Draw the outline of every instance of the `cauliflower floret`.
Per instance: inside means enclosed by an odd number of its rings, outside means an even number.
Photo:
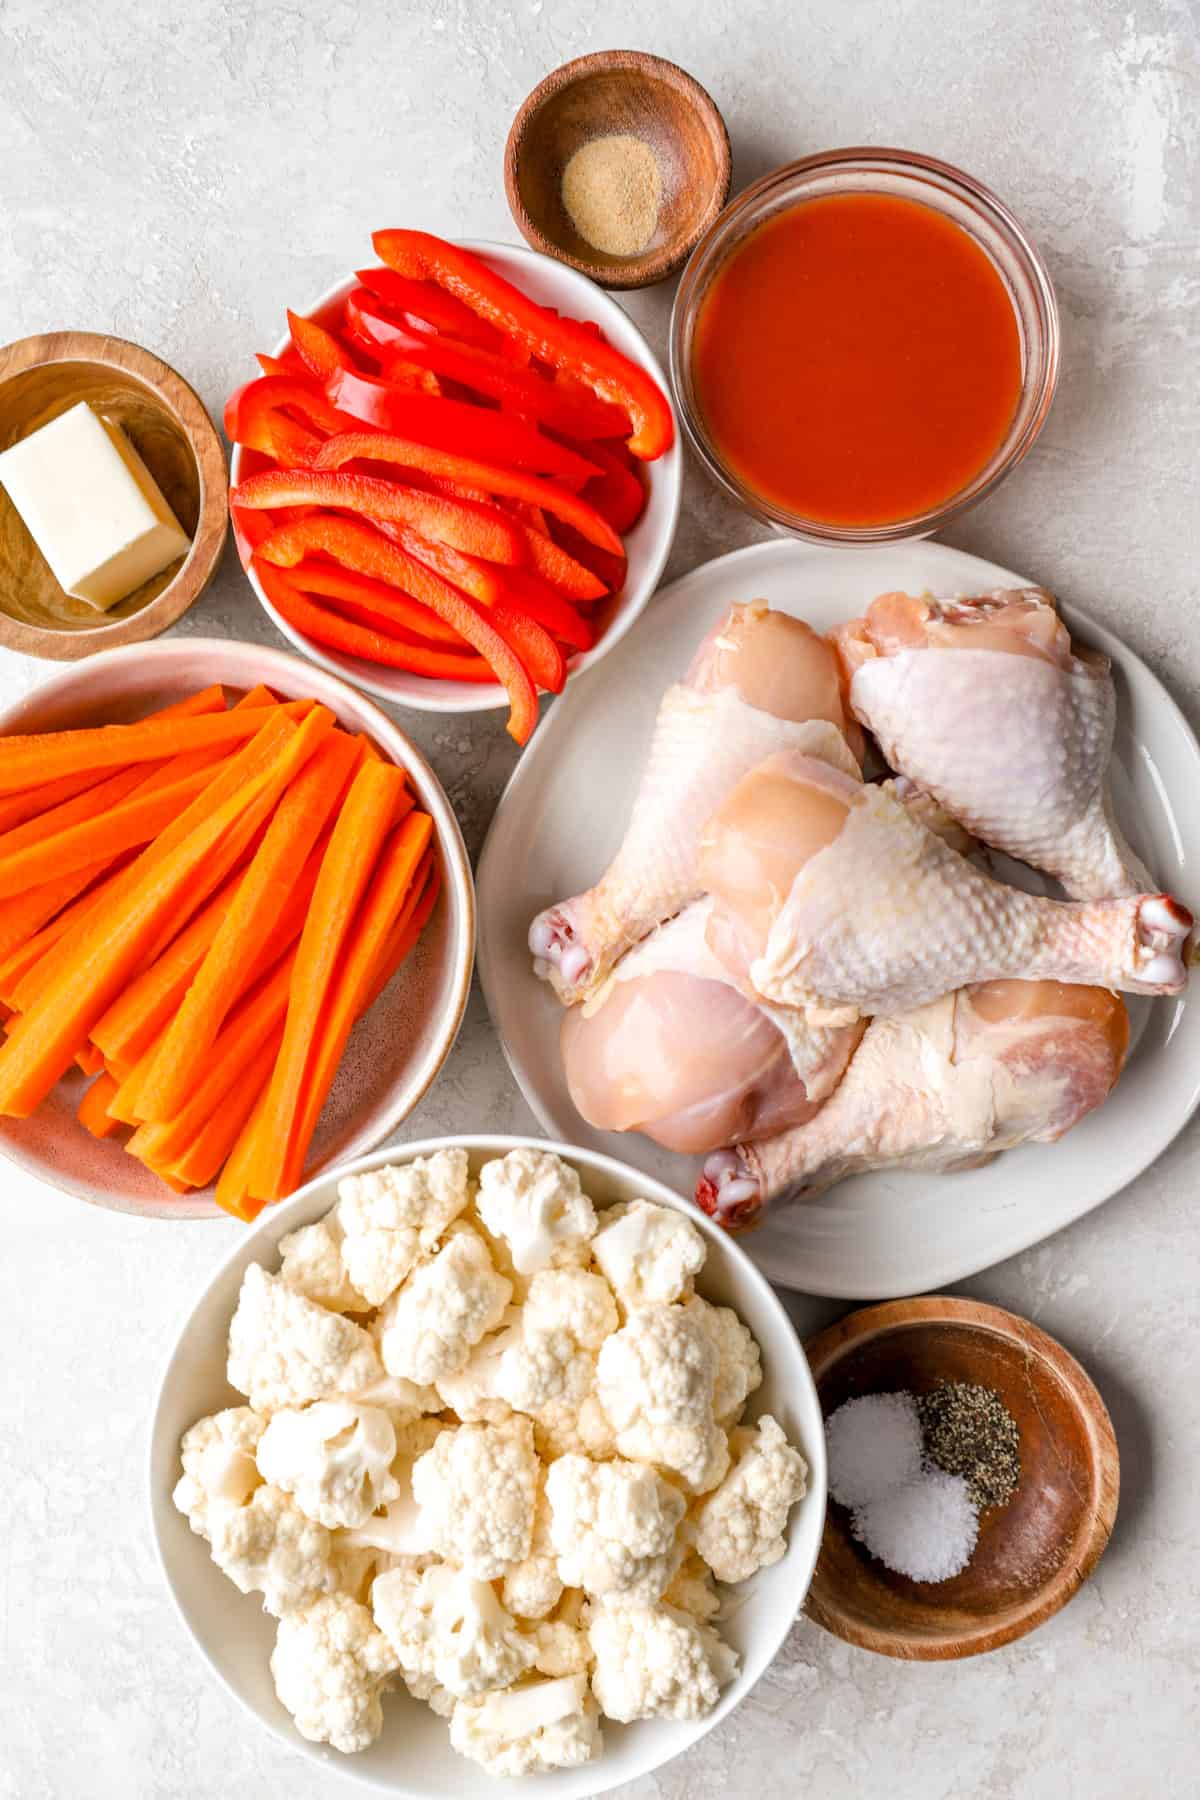
[[[382,1375],[378,1354],[369,1335],[350,1320],[331,1313],[288,1286],[286,1282],[253,1262],[246,1270],[229,1332],[227,1375],[232,1386],[249,1397],[255,1412],[268,1413],[314,1400],[360,1391]]]
[[[530,1554],[539,1467],[529,1420],[513,1418],[499,1425],[464,1425],[442,1432],[430,1450],[415,1462],[412,1479],[414,1495],[422,1511],[422,1525],[428,1524],[435,1550],[485,1581],[499,1578]]]
[[[346,1754],[364,1750],[379,1737],[383,1723],[380,1693],[384,1680],[395,1669],[395,1657],[384,1635],[375,1627],[368,1609],[345,1594],[333,1594],[280,1621],[270,1665],[278,1698],[294,1719],[298,1730],[309,1741],[329,1744]]]
[[[718,1423],[728,1428],[740,1414],[750,1393],[757,1389],[762,1383],[761,1353],[752,1335],[731,1307],[712,1305],[696,1294],[685,1303],[685,1310],[694,1315],[708,1331],[717,1354],[718,1366],[714,1397],[714,1411]]]
[[[213,1518],[221,1511],[244,1506],[261,1481],[254,1454],[266,1423],[249,1407],[233,1407],[200,1420],[185,1433],[181,1442],[181,1460],[184,1472],[173,1491],[174,1505],[187,1516],[192,1531],[207,1539],[211,1537]]]
[[[560,1328],[549,1331],[529,1331],[527,1323],[520,1336],[502,1351],[494,1377],[497,1393],[515,1410],[535,1414],[556,1402],[568,1405],[575,1413],[593,1385],[595,1359],[591,1352],[581,1349],[569,1331]]]
[[[559,1677],[587,1671],[591,1662],[590,1643],[586,1632],[561,1619],[540,1621],[534,1627],[530,1635],[533,1647],[534,1667],[538,1673],[550,1677]]]
[[[533,1419],[536,1449],[547,1464],[566,1454],[579,1454],[596,1461],[606,1460],[616,1454],[616,1445],[612,1426],[594,1394],[589,1394],[579,1405],[569,1400],[554,1401],[540,1409]]]
[[[329,1400],[299,1410],[287,1408],[275,1414],[263,1434],[258,1449],[258,1468],[267,1481],[292,1494],[305,1515],[330,1528],[359,1526],[397,1495],[401,1486],[389,1470],[396,1453],[396,1434],[388,1413],[379,1408]]]
[[[596,1705],[588,1691],[586,1675],[574,1674],[556,1680],[531,1683],[472,1701],[458,1701],[451,1718],[450,1733],[452,1748],[484,1767],[490,1775],[515,1779],[559,1768],[577,1767],[597,1756],[603,1747]]]
[[[258,1487],[247,1506],[224,1512],[213,1522],[212,1559],[243,1593],[262,1591],[264,1610],[279,1618],[306,1607],[319,1597],[334,1592],[341,1584],[329,1531],[305,1516],[287,1493],[269,1485]]]
[[[519,1307],[509,1307],[501,1318],[499,1329],[482,1338],[472,1351],[462,1369],[439,1377],[437,1389],[440,1404],[452,1410],[463,1423],[478,1422],[499,1423],[508,1417],[512,1410],[507,1400],[500,1397],[497,1387],[497,1377],[502,1357],[510,1345],[519,1343],[521,1335]]]
[[[468,1162],[465,1150],[450,1149],[397,1166],[389,1166],[346,1177],[340,1182],[337,1218],[345,1236],[343,1255],[351,1279],[373,1307],[382,1305],[406,1277],[421,1255],[430,1252],[452,1221],[465,1209],[468,1201]]]
[[[419,1384],[430,1384],[463,1368],[475,1344],[498,1325],[511,1299],[511,1284],[495,1271],[486,1244],[468,1225],[454,1224],[442,1249],[427,1263],[422,1264],[384,1305],[378,1320],[380,1350],[386,1371]]]
[[[539,1270],[530,1282],[523,1312],[523,1325],[527,1333],[567,1329],[581,1347],[597,1351],[606,1338],[617,1331],[620,1321],[612,1292],[603,1277],[579,1268]]]
[[[336,1313],[368,1311],[370,1303],[351,1283],[343,1257],[343,1234],[335,1211],[321,1220],[301,1228],[282,1239],[279,1246],[281,1258],[280,1276],[287,1285],[314,1302]]]
[[[386,1506],[359,1525],[338,1533],[335,1542],[335,1553],[371,1552],[378,1567],[388,1566],[392,1558],[426,1555],[433,1549],[428,1521],[424,1520],[413,1493],[412,1474],[415,1459],[426,1452],[448,1426],[441,1419],[419,1418],[396,1430],[397,1451],[389,1474],[395,1491]]]
[[[344,1397],[353,1404],[381,1408],[387,1413],[398,1433],[401,1429],[425,1414],[438,1412],[443,1404],[437,1390],[432,1386],[422,1386],[398,1376],[384,1374],[364,1388]]]
[[[663,1596],[664,1603],[688,1614],[702,1623],[709,1623],[720,1609],[721,1601],[715,1590],[711,1571],[694,1549],[689,1548]]]
[[[676,1472],[692,1492],[704,1492],[718,1484],[728,1467],[729,1453],[725,1435],[714,1421],[713,1402],[717,1373],[717,1353],[708,1330],[692,1312],[678,1306],[647,1304],[632,1312],[624,1328],[606,1341],[599,1352],[596,1382],[597,1398],[613,1427],[618,1451],[631,1460],[656,1464]]]
[[[790,1446],[778,1422],[769,1414],[759,1418],[756,1429],[739,1429],[730,1435],[735,1456],[734,1465],[719,1487],[698,1508],[693,1531],[697,1551],[719,1580],[733,1583],[745,1580],[757,1570],[777,1562],[786,1551],[785,1532],[789,1510],[806,1492],[807,1466],[801,1454]]]
[[[535,1646],[518,1632],[515,1623],[490,1584],[444,1562],[425,1567],[413,1562],[377,1577],[372,1590],[373,1618],[390,1642],[406,1680],[427,1678],[456,1697],[468,1697],[512,1685],[534,1662]]]
[[[503,1579],[502,1598],[510,1612],[526,1619],[542,1619],[553,1610],[561,1598],[564,1586],[558,1575],[557,1559],[550,1533],[550,1511],[543,1478],[538,1487],[530,1549],[526,1557],[507,1571]]]
[[[686,1509],[685,1497],[650,1468],[620,1459],[598,1464],[578,1455],[567,1455],[554,1462],[546,1474],[546,1491],[551,1511],[550,1535],[558,1560],[558,1573],[565,1586],[582,1588],[594,1596],[618,1594],[649,1603],[661,1597],[683,1552],[676,1549],[676,1531]]]
[[[713,1629],[668,1606],[641,1606],[609,1603],[594,1609],[589,1635],[596,1662],[591,1686],[605,1716],[623,1722],[652,1717],[696,1720],[712,1709],[721,1691],[737,1674],[738,1655],[721,1641]]]
[[[616,1204],[602,1213],[591,1252],[626,1311],[652,1303],[669,1304],[692,1292],[693,1279],[705,1262],[706,1248],[702,1235],[683,1213],[642,1199]]]
[[[524,1276],[547,1267],[577,1264],[586,1260],[586,1248],[597,1227],[592,1202],[583,1194],[576,1170],[551,1153],[530,1147],[516,1149],[483,1165],[476,1200],[476,1210],[490,1234],[507,1242],[515,1269]]]

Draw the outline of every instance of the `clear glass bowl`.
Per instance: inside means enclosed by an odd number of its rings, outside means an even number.
[[[888,148],[850,148],[806,158],[769,173],[745,190],[721,214],[695,248],[682,275],[673,310],[670,337],[670,373],[676,401],[692,445],[711,474],[752,513],[776,527],[824,544],[874,543],[929,536],[986,495],[1020,462],[1037,438],[1053,400],[1059,370],[1059,319],[1053,284],[1039,252],[1003,203],[982,184],[950,165],[914,153]],[[709,286],[728,257],[767,219],[805,199],[862,191],[892,195],[929,206],[962,227],[987,255],[1006,286],[1018,322],[1022,361],[1022,390],[1007,435],[992,456],[967,485],[933,509],[894,522],[850,527],[813,520],[783,507],[753,490],[731,469],[708,434],[693,382],[693,336]]]

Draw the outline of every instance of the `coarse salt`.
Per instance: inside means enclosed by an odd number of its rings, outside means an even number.
[[[904,1392],[867,1395],[844,1402],[826,1421],[829,1492],[836,1501],[852,1509],[863,1505],[917,1477],[922,1466],[922,1435],[917,1409],[911,1394]]]
[[[930,1468],[900,1487],[887,1491],[854,1510],[851,1528],[870,1553],[896,1572],[919,1582],[941,1582],[958,1574],[968,1564],[978,1537],[978,1521],[965,1478]]]

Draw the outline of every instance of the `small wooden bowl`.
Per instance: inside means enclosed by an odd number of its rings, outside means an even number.
[[[722,115],[708,93],[684,70],[664,59],[636,51],[604,51],[578,58],[553,71],[531,92],[516,115],[505,149],[505,187],[513,219],[530,246],[557,258],[606,287],[628,289],[651,285],[676,271],[723,208],[730,190],[731,148]],[[635,254],[624,258],[600,251],[579,234],[562,202],[562,171],[583,143],[612,134],[630,134],[649,144],[659,163],[662,192],[657,224],[649,243]]]
[[[847,1510],[830,1499],[818,1565],[807,1601],[808,1615],[836,1636],[874,1652],[911,1660],[950,1660],[989,1651],[1024,1636],[1065,1605],[1095,1568],[1113,1529],[1119,1494],[1119,1456],[1108,1411],[1090,1378],[1062,1347],[1032,1324],[998,1308],[962,1299],[932,1297],[892,1302],[855,1312],[805,1344],[825,1417],[851,1397],[877,1392],[926,1391],[945,1380],[979,1383],[997,1390],[1020,1428],[1020,1485],[1008,1505],[982,1514],[977,1548],[963,1573],[941,1584],[916,1583],[885,1568],[852,1536]]]
[[[221,441],[200,399],[178,374],[151,352],[112,336],[61,331],[20,340],[0,350],[0,450],[6,449],[79,402],[87,401],[122,426],[138,450],[192,542],[190,552],[105,613],[63,593],[4,489],[0,486],[0,646],[45,658],[71,660],[156,636],[179,619],[204,590],[216,570],[228,527],[225,461]]]

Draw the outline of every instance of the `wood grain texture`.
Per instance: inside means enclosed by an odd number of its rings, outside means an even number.
[[[917,1583],[887,1570],[852,1536],[847,1510],[830,1500],[819,1562],[805,1608],[811,1618],[833,1634],[863,1648],[909,1660],[950,1660],[989,1651],[1025,1635],[1066,1604],[1092,1572],[1110,1539],[1119,1496],[1119,1454],[1106,1406],[1088,1375],[1066,1350],[1034,1325],[996,1307],[962,1299],[935,1297],[892,1302],[858,1311],[811,1339],[805,1346],[825,1417],[851,1397],[878,1392],[927,1391],[942,1381],[976,1382],[998,1391],[1020,1431],[1021,1482],[1010,1503],[981,1515],[978,1545],[965,1571],[944,1583]]]
[[[512,215],[523,236],[535,249],[556,257],[609,288],[637,288],[659,282],[677,270],[721,211],[728,197],[731,177],[730,144],[721,113],[705,89],[676,64],[642,52],[616,50],[580,57],[551,72],[529,95],[517,113],[506,143],[504,166],[505,189]],[[599,251],[578,233],[562,202],[562,172],[574,153],[587,141],[613,134],[630,134],[648,143],[659,163],[662,193],[656,229],[645,249],[628,258]]]
[[[0,487],[0,645],[41,657],[67,661],[156,636],[180,618],[201,594],[215,572],[228,528],[225,459],[220,439],[198,395],[167,363],[137,345],[103,334],[63,332],[24,339],[0,349],[0,450],[6,449],[83,400],[124,428],[192,541],[190,552],[104,614],[62,591],[5,491]]]

